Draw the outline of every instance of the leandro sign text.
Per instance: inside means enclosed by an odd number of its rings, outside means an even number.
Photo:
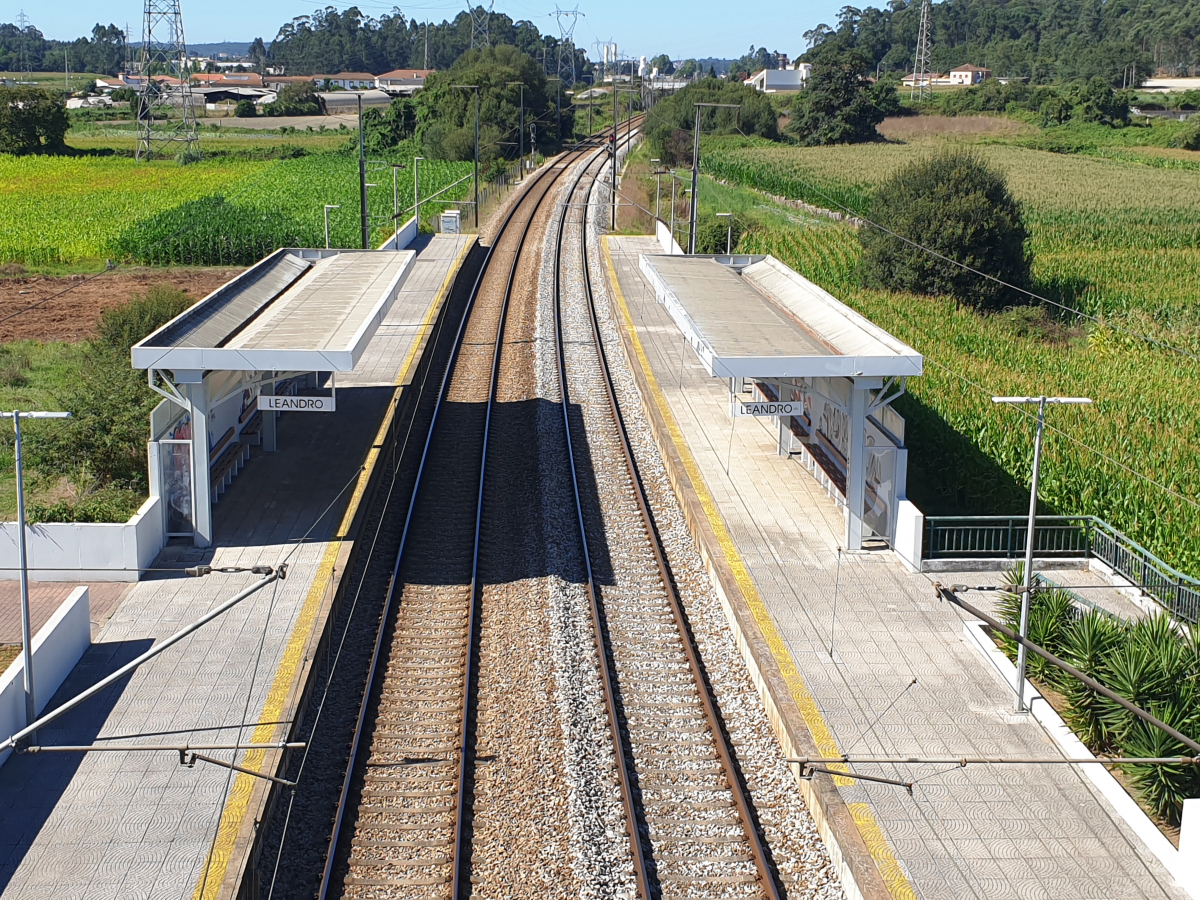
[[[336,410],[335,398],[319,396],[313,397],[262,395],[258,397],[258,410],[279,411],[332,412]]]
[[[803,404],[798,401],[748,401],[734,400],[732,404],[732,416],[737,417],[772,417],[801,415],[803,411]]]

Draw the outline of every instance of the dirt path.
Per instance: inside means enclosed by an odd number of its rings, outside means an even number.
[[[127,302],[133,294],[143,292],[152,285],[168,284],[186,291],[198,301],[241,271],[233,268],[174,268],[170,269],[133,269],[104,274],[87,280],[89,276],[79,275],[56,277],[33,275],[0,278],[0,343],[27,340],[76,342],[92,337],[101,311]]]

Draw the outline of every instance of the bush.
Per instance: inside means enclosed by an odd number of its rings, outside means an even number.
[[[160,399],[148,386],[144,372],[130,368],[130,347],[195,302],[187,293],[167,286],[154,286],[125,305],[102,312],[97,337],[87,346],[77,375],[68,393],[55,399],[73,417],[46,429],[31,430],[26,443],[30,467],[44,474],[83,476],[103,488],[127,489],[143,494],[147,491],[146,442],[149,438],[149,414]]]
[[[263,111],[269,116],[286,116],[319,115],[324,112],[321,100],[311,83],[293,83],[285,86],[280,90],[275,101],[265,106]]]
[[[740,238],[745,229],[744,223],[736,216],[729,218],[706,214],[698,217],[696,234],[697,240],[696,252],[702,254],[725,254],[727,244],[735,251]]]
[[[15,88],[0,88],[0,152],[18,155],[40,152],[61,152],[65,147],[65,136],[70,126],[64,101],[59,94],[32,88],[19,87]]]
[[[31,503],[27,510],[27,519],[30,524],[75,522],[80,523],[126,522],[135,514],[145,498],[145,494],[134,490],[111,487],[97,490],[73,501],[61,500],[51,504]]]
[[[123,87],[111,92],[110,97],[114,103],[118,103],[123,102],[133,104],[137,102],[138,98],[138,93],[131,88]]]
[[[1009,193],[1003,176],[971,152],[951,150],[905,167],[876,190],[868,217],[882,228],[866,226],[860,230],[863,274],[868,285],[890,290],[952,296],[980,308],[999,309],[1023,299],[1020,293],[966,269],[964,265],[1021,288],[1029,284],[1032,256],[1026,249],[1027,233],[1018,203]],[[910,241],[936,252],[927,252]]]
[[[707,79],[692,84],[675,94],[661,100],[648,112],[644,130],[650,149],[650,157],[659,158],[667,166],[690,164],[693,152],[695,119],[695,102],[740,104],[740,110],[715,108],[701,109],[701,129],[703,134],[736,134],[755,135],[772,140],[778,139],[777,113],[768,97],[741,83]]]
[[[1190,117],[1185,127],[1173,138],[1172,147],[1194,151],[1200,151],[1200,115]]]
[[[240,99],[235,107],[234,116],[238,118],[252,118],[257,116],[257,108],[255,102],[249,99]]]

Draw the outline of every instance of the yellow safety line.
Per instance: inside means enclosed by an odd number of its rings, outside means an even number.
[[[335,534],[328,543],[286,647],[259,717],[265,724],[279,721],[322,602],[333,576],[335,562],[362,500],[394,415],[395,406],[392,402],[367,456],[353,493]],[[256,779],[248,774],[238,773],[222,814],[217,839],[195,886],[192,900],[212,900],[218,896],[247,811]],[[468,240],[452,264],[428,308],[421,328],[415,336],[394,384],[398,386],[403,384],[416,357],[421,331],[431,325],[472,242]],[[251,743],[270,743],[280,725],[260,724],[253,733]],[[265,750],[247,751],[241,766],[258,772],[265,758]]]
[[[819,754],[824,757],[842,756],[834,737],[796,666],[759,593],[752,577],[728,530],[653,372],[619,283],[606,236],[601,239],[610,282],[637,360],[683,466],[728,564],[755,620],[789,688],[792,698],[815,741]],[[896,900],[915,900],[916,895],[889,846],[869,807],[865,804],[850,804],[850,811],[889,891]],[[852,785],[853,780],[835,777],[835,784]]]

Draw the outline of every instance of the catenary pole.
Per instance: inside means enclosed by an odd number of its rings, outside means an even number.
[[[360,191],[361,245],[362,250],[370,249],[369,221],[367,196],[365,151],[363,128],[362,95],[360,91],[357,95],[358,107],[359,169]]]
[[[689,227],[688,254],[696,254],[696,230],[698,211],[699,192],[698,187],[700,155],[701,113],[702,108],[725,108],[740,109],[740,104],[700,103],[695,103],[695,121],[693,162],[692,175],[692,193],[690,206]]]
[[[1089,398],[1041,397],[992,397],[993,403],[1015,405],[1036,404],[1038,408],[1031,482],[1030,502],[1028,516],[1026,544],[1019,625],[1019,636],[1027,640],[1033,581],[1033,555],[1034,551],[1038,486],[1044,427],[1045,409],[1047,404],[1064,405],[1084,405],[1092,402]],[[1024,700],[1024,686],[1027,657],[1025,643],[1019,643],[1018,649],[1016,693],[1013,710],[1018,713],[1027,712]]]

